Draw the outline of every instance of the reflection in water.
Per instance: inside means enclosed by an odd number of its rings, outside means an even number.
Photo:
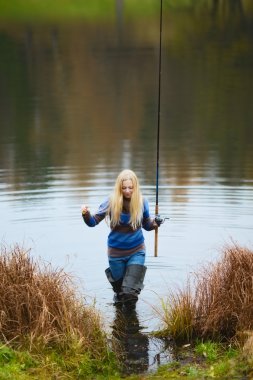
[[[223,16],[226,15],[234,17],[234,16],[238,15],[242,17],[243,19],[244,13],[243,5],[241,0],[232,0],[228,1],[212,0],[211,5],[211,14],[214,16],[218,16],[219,11],[222,12]]]
[[[123,308],[116,308],[115,312],[115,316],[112,327],[112,334],[114,342],[120,353],[120,358],[122,365],[122,372],[126,375],[136,373],[151,372],[155,370],[162,364],[167,364],[173,360],[174,356],[174,348],[172,343],[168,339],[164,339],[155,338],[142,331],[144,327],[140,321],[141,319],[136,310],[127,310]]]
[[[157,57],[158,35],[156,13],[149,22],[149,34],[146,29],[146,20],[141,18],[133,23],[126,18],[126,5],[123,0],[115,0],[115,24],[102,24],[57,25],[10,27],[0,31],[0,126],[1,136],[0,165],[13,171],[12,186],[18,187],[20,182],[17,168],[25,168],[25,182],[32,182],[41,167],[45,175],[49,167],[77,167],[76,179],[82,180],[83,176],[95,171],[100,164],[119,172],[125,164],[121,157],[124,141],[132,141],[129,151],[131,167],[137,172],[144,171],[146,182],[154,184],[155,172],[155,156],[157,84]],[[212,1],[210,6],[197,9],[197,23],[190,13],[174,13],[164,11],[164,33],[161,120],[161,164],[165,181],[179,185],[188,185],[197,170],[200,177],[206,176],[205,169],[214,163],[215,177],[240,182],[240,172],[248,179],[253,177],[252,161],[253,143],[252,125],[253,115],[251,104],[253,93],[251,80],[253,63],[252,42],[252,15],[244,9],[241,1]]]
[[[124,7],[124,0],[116,0],[116,20],[117,26],[118,44],[120,45],[122,41],[122,33],[123,23],[124,11],[123,13]]]
[[[142,327],[140,324],[138,316],[136,310],[127,310],[118,308],[114,311],[116,313],[112,328],[113,329],[112,333],[114,338],[119,346],[121,354],[123,369],[124,374],[141,373],[147,371],[149,364],[149,340],[147,334],[141,333]]]
[[[49,167],[77,167],[76,179],[80,181],[100,164],[119,172],[124,164],[121,158],[124,141],[129,141],[130,166],[137,172],[143,171],[146,183],[154,184],[156,127],[158,20],[156,12],[149,20],[140,18],[134,21],[126,19],[127,7],[123,0],[116,0],[115,5],[115,23],[82,23],[74,25],[10,26],[0,30],[1,59],[0,64],[0,124],[1,138],[0,165],[13,171],[11,186],[18,187],[21,180],[18,169],[25,168],[24,183],[32,183],[40,168],[42,181]],[[241,172],[246,180],[253,178],[253,139],[252,126],[253,114],[251,103],[253,94],[252,77],[253,50],[252,15],[239,1],[213,1],[207,6],[200,7],[196,5],[197,12],[193,15],[191,10],[164,12],[164,38],[162,70],[161,140],[161,177],[177,185],[188,185],[193,177],[205,177],[207,171],[215,162],[212,175],[219,180],[240,182]]]

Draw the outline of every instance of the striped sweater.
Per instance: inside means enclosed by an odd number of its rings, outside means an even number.
[[[154,229],[156,225],[154,221],[150,218],[148,201],[144,198],[143,207],[142,225],[135,229],[129,224],[130,218],[129,208],[131,199],[123,199],[123,207],[122,212],[120,216],[120,223],[114,227],[110,226],[111,230],[108,236],[107,244],[108,246],[108,255],[111,257],[119,257],[131,255],[141,250],[145,249],[144,241],[144,237],[142,232],[142,228],[148,231],[150,231]],[[83,217],[84,222],[90,227],[94,227],[102,221],[105,217],[107,213],[109,205],[109,198],[99,206],[98,211],[93,215],[89,214],[91,213],[87,211]]]

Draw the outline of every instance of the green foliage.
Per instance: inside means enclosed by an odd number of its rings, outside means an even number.
[[[85,353],[70,351],[63,353],[58,353],[54,350],[41,357],[41,361],[45,363],[50,371],[50,373],[54,373],[57,369],[57,372],[63,374],[67,372],[72,378],[84,379],[96,377],[100,376],[102,377],[111,376],[117,373],[117,365],[115,357],[113,354],[109,353],[99,359],[99,358],[96,359],[92,357],[92,353]]]
[[[13,350],[5,346],[1,346],[0,349],[0,364],[2,365],[10,362],[15,358],[15,354]]]
[[[39,380],[58,378],[78,379],[111,378],[109,379],[119,378],[119,372],[115,355],[110,352],[105,352],[104,355],[96,359],[92,357],[92,353],[81,352],[81,350],[69,349],[64,352],[60,349],[46,349],[42,347],[39,353],[22,351],[16,351],[3,345],[0,349],[0,380],[12,380],[41,379]],[[37,351],[39,351],[39,347],[37,347]]]
[[[13,1],[0,0],[0,19],[38,22],[36,21],[75,20],[92,20],[105,19],[110,20],[115,17],[115,1],[111,0],[54,0],[53,2],[49,0],[11,0]],[[160,7],[160,1],[154,0],[145,0],[145,2],[136,0],[129,0],[123,4],[127,17],[146,17],[152,15],[157,15]],[[164,4],[164,9],[171,9],[180,10],[203,5],[204,0],[167,0]]]
[[[150,380],[155,379],[178,379],[187,378],[197,380],[214,378],[227,380],[244,378],[243,377],[251,371],[250,367],[241,355],[240,350],[209,341],[205,342],[197,343],[194,349],[187,349],[182,355],[181,359],[166,365],[161,366],[156,373],[145,377],[141,377],[142,380],[146,379]]]
[[[218,360],[221,349],[221,347],[218,343],[209,341],[206,342],[198,343],[195,348],[195,351],[197,355],[200,355],[204,357],[208,363],[212,363]]]
[[[0,18],[8,20],[29,21],[33,22],[44,21],[48,21],[80,20],[84,19],[89,20],[103,18],[107,18],[114,15],[115,5],[111,0],[57,0],[53,1],[47,0],[40,0],[36,1],[32,0],[15,0],[6,2],[5,0],[0,0]]]
[[[10,379],[11,380],[15,379],[20,380],[25,380],[30,378],[30,368],[36,368],[38,364],[36,360],[28,352],[16,351],[9,347],[5,346],[0,346],[0,380]]]

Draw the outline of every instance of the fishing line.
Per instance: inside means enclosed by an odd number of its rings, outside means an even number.
[[[159,162],[160,140],[160,112],[161,104],[160,106],[161,96],[161,59],[162,37],[162,0],[160,0],[160,23],[159,44],[159,65],[158,86],[158,107],[157,118],[158,116],[157,125],[157,135],[156,166],[156,196],[155,213],[156,217],[159,213]],[[158,228],[156,228],[155,231],[155,241],[154,254],[155,258],[157,256],[158,242]]]

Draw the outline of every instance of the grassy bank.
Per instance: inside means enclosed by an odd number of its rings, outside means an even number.
[[[64,21],[76,21],[80,20],[93,21],[93,20],[97,21],[105,19],[109,21],[116,18],[116,2],[112,0],[54,0],[53,2],[49,0],[41,0],[37,1],[31,0],[15,0],[7,2],[4,0],[0,0],[0,20],[5,20],[37,22]],[[145,0],[145,7],[137,1],[132,1],[121,4],[125,13],[131,14],[137,11],[137,15],[141,13],[143,16],[153,14],[159,9],[159,3],[155,0]]]
[[[226,380],[243,379],[252,379],[252,361],[249,356],[245,355],[242,349],[235,345],[225,344],[209,341],[204,342],[195,342],[192,347],[182,346],[178,351],[178,355],[177,359],[167,365],[160,367],[151,379],[177,379],[186,378],[198,380],[203,379],[213,379],[213,378]]]
[[[0,380],[13,379],[17,380],[36,379],[121,379],[127,377],[120,372],[119,352],[109,341],[104,331],[101,319],[94,307],[88,306],[76,287],[71,277],[62,270],[55,270],[50,266],[34,260],[28,252],[18,246],[11,249],[1,248],[0,263]],[[253,252],[247,249],[235,246],[225,248],[220,261],[204,267],[194,275],[194,281],[190,279],[185,289],[170,294],[167,300],[163,300],[160,314],[163,325],[158,334],[168,341],[173,350],[173,361],[160,367],[155,373],[128,376],[128,380],[177,379],[185,378],[194,379],[251,379],[253,375],[253,320],[252,316],[253,278]]]
[[[172,362],[158,368],[157,372],[148,376],[133,376],[131,380],[143,380],[166,379],[180,379],[184,378],[197,380],[208,379],[221,379],[226,380],[245,379],[252,379],[252,371],[251,373],[252,364],[243,355],[240,349],[237,348],[227,347],[217,343],[206,341],[208,342],[197,343],[192,347],[181,347],[178,349],[177,358]]]
[[[41,0],[37,1],[31,0],[15,0],[8,2],[4,0],[0,0],[0,20],[6,20],[32,22],[69,21],[81,19],[89,20],[107,18],[114,14],[114,3],[109,0],[104,0],[100,1],[94,0],[85,0],[85,2],[81,0],[57,0],[53,1],[47,0]]]
[[[234,245],[225,247],[218,262],[208,264],[202,267],[188,279],[187,285],[182,289],[171,292],[166,300],[162,300],[162,307],[158,312],[163,323],[163,329],[157,334],[172,339],[177,349],[181,347],[178,352],[178,360],[159,370],[160,378],[171,378],[182,375],[197,379],[211,378],[234,379],[252,379],[253,371],[253,251]]]
[[[159,17],[160,0],[145,0],[141,1],[135,0],[124,0],[120,1],[112,0],[54,0],[53,2],[49,0],[14,0],[10,1],[4,0],[0,0],[0,21],[34,22],[43,22],[76,21],[80,20],[93,21],[105,20],[109,21],[116,18],[122,11],[124,16],[137,19],[143,17],[155,16],[155,18]],[[163,0],[163,8],[164,12],[171,11],[179,11],[192,10],[197,11],[200,9],[208,9],[212,11],[215,7],[213,3],[205,0]],[[251,0],[243,0],[242,5],[245,13],[253,13],[253,6]],[[221,11],[225,9],[222,3],[217,4]],[[231,10],[236,9],[231,4]]]
[[[114,363],[114,359],[101,362],[92,360],[83,353],[74,349],[72,351],[58,352],[55,349],[41,352],[36,354],[28,351],[14,350],[9,347],[4,346],[0,347],[0,380],[14,379],[17,380],[35,379],[39,380],[58,379],[67,379],[71,380],[82,379],[108,379],[117,380],[121,379],[138,380],[169,379],[179,379],[186,378],[198,380],[203,379],[225,379],[229,380],[238,379],[252,379],[252,362],[239,348],[225,347],[220,344],[208,341],[204,343],[197,343],[193,348],[185,347],[178,348],[177,357],[174,361],[160,367],[155,373],[126,376],[121,375]]]
[[[0,259],[0,337],[1,341],[0,352],[0,379],[43,379],[74,378],[85,379],[94,374],[103,376],[108,373],[112,375],[117,372],[116,357],[108,346],[107,337],[103,329],[101,319],[95,308],[86,304],[85,300],[76,287],[71,277],[62,270],[55,270],[50,266],[34,260],[28,252],[18,246],[11,249],[2,248]]]
[[[253,252],[246,248],[242,248],[237,245],[225,247],[219,261],[202,266],[197,272],[192,274],[184,288],[170,293],[167,299],[162,301],[162,310],[160,313],[162,319],[167,333],[177,341],[189,342],[195,339],[211,339],[217,341],[226,341],[234,339],[245,331],[253,331]]]
[[[153,16],[157,17],[159,15],[160,1],[156,0],[146,0],[142,2],[135,0],[122,1],[120,4],[113,0],[54,0],[53,2],[49,0],[11,0],[13,1],[0,0],[0,20],[16,21],[23,22],[40,22],[82,20],[90,21],[94,20],[97,21],[105,19],[108,21],[117,17],[117,12],[124,12],[125,17],[137,18],[142,17]],[[189,8],[194,8],[205,5],[205,0],[166,0],[163,5],[164,9],[183,10]]]

